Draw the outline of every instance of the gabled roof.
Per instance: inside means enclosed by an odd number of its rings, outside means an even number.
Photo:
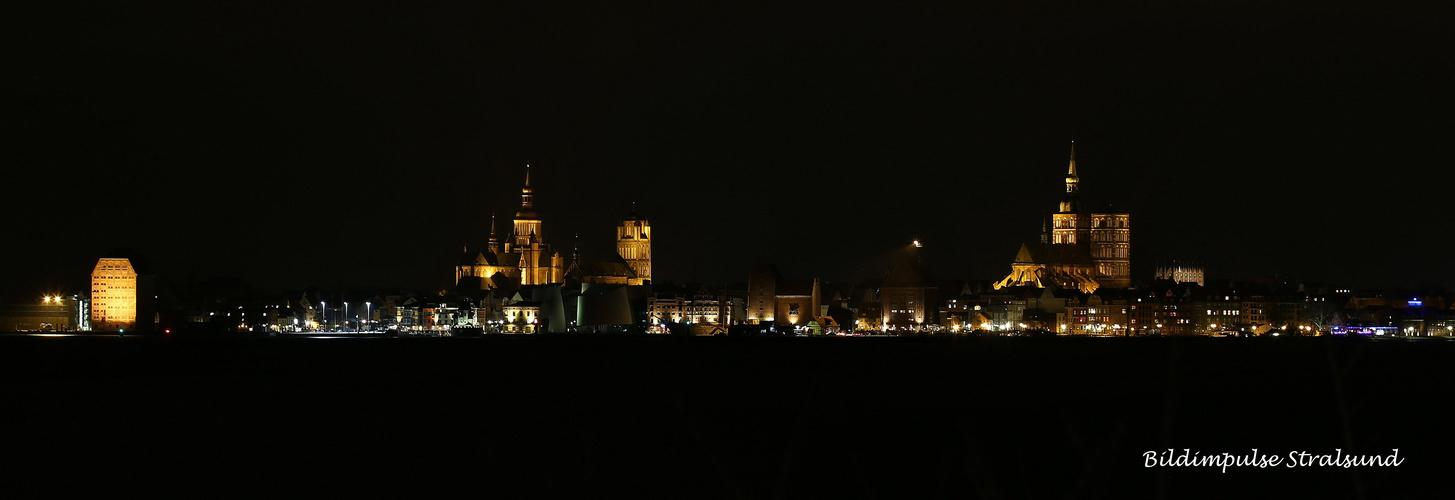
[[[512,252],[501,254],[497,255],[497,266],[506,267],[519,267],[520,259],[521,254]]]
[[[477,251],[467,251],[462,254],[462,255],[455,265],[460,266],[491,265],[492,266],[496,265],[494,261],[495,253],[484,253]]]

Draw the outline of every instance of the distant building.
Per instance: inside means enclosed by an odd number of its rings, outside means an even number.
[[[750,275],[746,316],[747,324],[767,324],[772,323],[799,328],[807,327],[809,322],[821,313],[821,288],[819,279],[785,279],[780,276],[775,266],[768,264],[762,264]]]
[[[929,280],[921,258],[922,246],[918,240],[914,244],[899,251],[894,256],[884,280],[879,289],[879,300],[881,304],[881,314],[880,323],[883,327],[899,329],[917,329],[937,323],[938,308],[935,285]]]
[[[149,331],[154,322],[155,311],[154,278],[152,272],[144,260],[124,250],[119,250],[99,259],[91,274],[91,326],[93,330],[112,331],[128,329],[139,331]]]
[[[765,263],[758,266],[749,277],[748,288],[747,307],[745,319],[750,324],[772,323],[775,319],[776,307],[776,290],[779,273],[774,265]]]
[[[655,293],[648,298],[648,316],[653,324],[669,323],[683,323],[693,325],[712,325],[725,324],[732,320],[729,303],[703,285],[689,298],[672,291],[663,291]]]
[[[1161,264],[1156,267],[1154,279],[1159,280],[1170,280],[1175,283],[1195,283],[1201,286],[1205,285],[1204,268],[1199,264],[1189,262],[1173,261],[1169,264]]]
[[[86,303],[85,299],[78,296],[44,295],[33,303],[0,305],[0,331],[72,331],[85,329]]]
[[[1024,243],[1012,263],[1012,272],[994,285],[996,289],[1014,286],[1028,286],[1038,288],[1051,288],[1077,290],[1088,293],[1094,292],[1100,285],[1096,278],[1096,265],[1084,247],[1064,244],[1058,245],[1039,243]]]
[[[1089,293],[1101,287],[1125,288],[1130,286],[1130,235],[1129,214],[1106,210],[1095,213],[1085,211],[1079,198],[1079,182],[1073,142],[1068,171],[1065,180],[1067,190],[1057,213],[1052,215],[1049,233],[1044,226],[1040,246],[1025,243],[1018,254],[1011,273],[995,285],[997,289],[1009,286],[1021,286],[1073,288]]]
[[[583,260],[578,248],[573,250],[572,261],[565,274],[567,284],[574,285],[582,283],[621,285],[648,285],[651,280],[651,258],[650,223],[638,215],[633,204],[633,211],[617,226],[616,247],[616,255],[604,262]]]
[[[456,285],[463,291],[495,289],[506,286],[556,284],[564,282],[565,272],[564,258],[545,242],[542,220],[534,209],[533,192],[530,184],[529,165],[521,197],[522,201],[521,208],[516,212],[511,236],[501,246],[495,238],[495,230],[493,216],[489,246],[482,252],[470,252],[467,247],[462,258],[456,264]]]
[[[633,211],[618,225],[616,246],[618,255],[627,263],[635,275],[627,283],[633,285],[650,284],[652,275],[651,262],[651,227],[649,222],[637,215],[633,202]]]
[[[578,250],[573,253],[572,263],[567,266],[563,257],[545,241],[541,218],[534,209],[534,200],[527,167],[526,181],[522,191],[521,208],[515,215],[510,235],[502,242],[497,239],[495,221],[492,215],[489,242],[483,251],[466,248],[455,264],[456,290],[465,294],[490,290],[509,290],[538,285],[594,283],[592,284],[639,285],[651,283],[651,225],[634,210],[618,225],[616,241],[617,255],[605,262],[582,261]]]

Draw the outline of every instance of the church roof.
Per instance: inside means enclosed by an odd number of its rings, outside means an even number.
[[[458,266],[491,265],[495,265],[494,260],[494,254],[490,253],[486,254],[478,251],[470,251],[466,250],[456,264]]]
[[[580,263],[580,270],[583,276],[610,277],[623,277],[632,278],[636,277],[635,273],[629,265],[624,262],[592,262],[588,261]]]
[[[519,267],[520,253],[510,252],[507,253],[496,255],[498,263],[494,265],[505,267]]]

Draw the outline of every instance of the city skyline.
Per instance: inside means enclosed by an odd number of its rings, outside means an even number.
[[[1157,261],[1202,261],[1210,278],[1292,277],[1358,287],[1452,285],[1455,265],[1442,258],[1437,223],[1451,174],[1442,162],[1450,67],[1425,54],[1442,39],[1430,13],[1417,6],[1358,7],[1230,6],[1209,3],[1126,8],[961,6],[762,10],[746,7],[596,7],[556,12],[467,5],[334,9],[318,6],[267,12],[212,5],[181,9],[155,5],[37,13],[20,52],[16,147],[6,151],[18,243],[6,247],[7,295],[22,295],[53,280],[83,281],[95,258],[118,245],[138,249],[169,279],[248,275],[267,286],[448,286],[460,245],[482,246],[492,215],[512,214],[523,166],[531,163],[540,213],[559,249],[577,235],[586,258],[610,255],[612,229],[633,207],[654,224],[654,272],[661,281],[743,282],[757,262],[774,262],[793,275],[847,281],[873,276],[875,259],[917,238],[938,278],[993,279],[1006,275],[1019,243],[1036,239],[1041,215],[1055,210],[1070,143],[1074,138],[1089,210],[1108,204],[1133,217],[1132,279],[1149,280]]]

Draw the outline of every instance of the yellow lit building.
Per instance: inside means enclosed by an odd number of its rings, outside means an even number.
[[[633,211],[618,225],[616,233],[616,255],[606,261],[584,261],[578,247],[573,253],[572,261],[566,272],[566,282],[572,284],[586,283],[620,285],[639,285],[650,284],[651,276],[651,227],[647,220],[638,216],[633,207]]]
[[[636,214],[634,203],[633,210],[619,225],[617,229],[617,252],[625,262],[629,265],[635,276],[630,284],[637,285],[651,283],[651,243],[650,236],[651,230],[650,223]]]
[[[564,258],[545,243],[542,220],[534,208],[533,192],[530,183],[528,164],[526,178],[522,193],[522,205],[515,215],[512,233],[502,245],[496,240],[493,218],[489,246],[483,251],[470,252],[468,248],[456,264],[456,283],[458,288],[483,290],[524,285],[539,285],[563,283],[565,276]]]
[[[774,265],[765,263],[759,265],[749,277],[749,285],[747,309],[744,319],[747,324],[776,324],[798,328],[806,327],[809,322],[821,314],[822,298],[822,287],[819,279],[786,279],[781,277]]]
[[[143,331],[148,330],[153,321],[153,300],[150,271],[139,258],[123,256],[100,258],[91,275],[91,324],[93,331],[130,330]]]
[[[1124,288],[1130,286],[1130,235],[1129,214],[1106,211],[1099,213],[1088,213],[1083,209],[1079,196],[1079,181],[1073,140],[1068,170],[1065,180],[1065,196],[1060,203],[1058,212],[1052,215],[1050,231],[1046,234],[1044,226],[1041,244],[1024,244],[1012,265],[1012,272],[994,286],[998,289],[1007,286],[1026,286],[1045,287],[1051,284],[1063,288],[1075,288],[1089,293],[1100,287]]]

